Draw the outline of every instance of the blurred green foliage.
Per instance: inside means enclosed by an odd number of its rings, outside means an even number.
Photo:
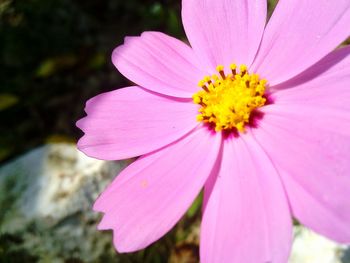
[[[0,0],[0,116],[1,120],[0,131],[0,162],[9,159],[54,137],[77,139],[81,135],[75,125],[75,121],[83,115],[84,104],[87,99],[101,92],[124,86],[128,84],[112,66],[109,58],[113,48],[122,43],[123,37],[127,35],[137,35],[146,30],[160,30],[178,37],[184,36],[179,19],[180,6],[178,1],[142,1],[132,0],[124,1],[112,0],[102,1],[90,0],[84,1],[58,0]]]

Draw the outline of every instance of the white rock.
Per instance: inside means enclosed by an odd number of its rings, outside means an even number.
[[[103,253],[106,245],[111,247],[111,237],[96,230],[96,224],[99,220],[100,215],[92,211],[91,207],[95,199],[121,170],[127,165],[129,161],[109,162],[92,159],[79,152],[73,144],[51,144],[34,150],[0,168],[0,233],[18,235],[23,241],[22,247],[31,251],[35,255],[48,257],[47,261],[60,259],[64,260],[71,257],[82,259],[86,262],[94,261]]]
[[[290,258],[289,263],[350,263],[349,251],[350,251],[348,246],[339,244],[328,239],[315,233],[308,229],[302,226],[294,226],[294,241]]]

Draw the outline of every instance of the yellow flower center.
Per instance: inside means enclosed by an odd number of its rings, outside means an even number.
[[[225,76],[224,67],[220,65],[217,68],[219,75],[207,76],[197,84],[203,89],[193,95],[193,101],[201,106],[197,120],[201,122],[206,123],[214,127],[217,132],[225,130],[227,131],[236,130],[240,132],[245,132],[245,127],[250,121],[251,115],[254,110],[265,105],[266,99],[264,95],[267,81],[263,79],[260,79],[259,75],[249,73],[246,65],[241,65],[238,72],[237,72],[235,63],[230,66],[232,73]]]

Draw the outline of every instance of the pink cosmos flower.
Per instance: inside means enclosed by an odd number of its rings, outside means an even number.
[[[99,159],[116,160],[143,155],[120,174],[95,203],[94,209],[105,213],[98,229],[114,229],[114,246],[120,252],[131,252],[144,248],[160,238],[175,225],[204,186],[203,218],[201,228],[201,262],[252,262],[287,262],[292,240],[292,216],[313,230],[339,242],[350,242],[350,46],[334,50],[350,33],[350,0],[280,0],[272,17],[265,28],[267,4],[265,0],[182,0],[182,19],[190,45],[158,32],[145,32],[139,37],[127,37],[123,46],[116,47],[112,56],[113,63],[121,73],[137,85],[102,94],[88,101],[86,107],[87,116],[76,124],[86,133],[78,143],[79,149],[88,155]]]

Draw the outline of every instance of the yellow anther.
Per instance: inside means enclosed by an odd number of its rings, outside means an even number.
[[[203,80],[207,83],[209,83],[210,85],[211,81],[211,77],[209,76],[205,76]]]
[[[218,65],[216,68],[217,71],[219,72],[224,70],[224,66],[222,65]]]
[[[201,97],[198,95],[196,94],[195,93],[192,97],[195,104],[199,104],[201,101]]]
[[[202,80],[198,82],[198,86],[201,87],[204,85],[205,85],[205,81],[203,80]]]
[[[201,114],[197,115],[197,121],[209,124],[214,127],[215,131],[219,132],[225,130],[232,130],[234,129],[240,132],[245,132],[245,127],[250,121],[251,113],[256,109],[265,105],[266,99],[264,96],[267,80],[260,80],[259,75],[255,74],[249,74],[246,64],[239,67],[240,73],[236,73],[237,66],[234,63],[229,66],[233,73],[225,76],[224,72],[224,68],[221,64],[217,68],[219,74],[210,77],[206,76],[199,84],[203,89],[192,96],[194,103],[201,105],[198,111]]]
[[[265,79],[263,79],[259,81],[260,84],[264,86],[267,84],[267,80]]]
[[[230,65],[230,68],[231,70],[235,70],[237,67],[237,65],[233,63],[233,64]]]
[[[243,64],[241,65],[240,66],[240,70],[241,74],[245,74],[247,71],[247,66]]]
[[[239,122],[236,126],[237,130],[241,132],[244,131],[244,123],[243,122]]]
[[[224,79],[226,78],[224,71],[224,66],[222,65],[220,65],[216,67],[216,69],[220,74],[221,78]]]
[[[201,115],[197,115],[196,117],[197,121],[203,121],[203,116]]]
[[[222,130],[222,128],[217,126],[215,128],[216,133],[217,132],[223,131]]]

